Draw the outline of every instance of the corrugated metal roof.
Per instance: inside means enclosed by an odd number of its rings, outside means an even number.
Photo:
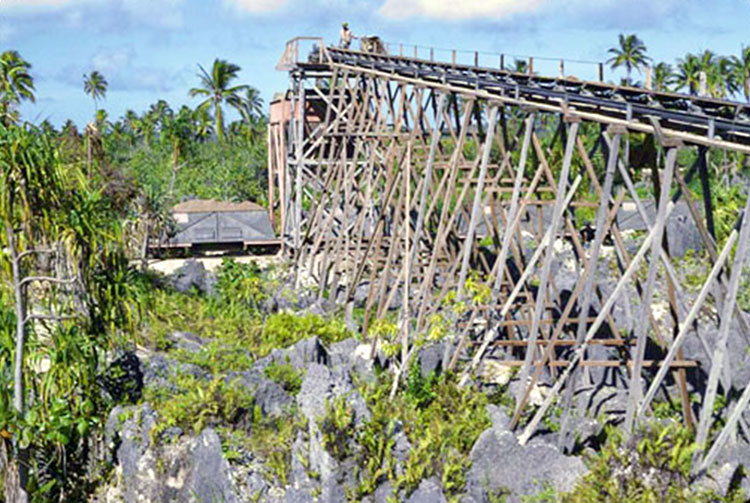
[[[174,206],[172,210],[173,213],[197,213],[220,212],[262,211],[267,211],[264,207],[249,201],[245,201],[238,203],[223,201],[194,199],[180,203]]]

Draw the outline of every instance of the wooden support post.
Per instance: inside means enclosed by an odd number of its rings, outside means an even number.
[[[690,330],[712,288],[713,283],[724,269],[724,265],[733,247],[737,240],[738,234],[736,228],[729,236],[725,245],[713,266],[698,296],[693,304],[684,321],[680,323],[679,330],[663,360],[663,366],[653,379],[647,392],[640,404],[636,417],[639,418],[644,415],[667,374],[669,364],[674,360],[677,354]]]
[[[732,270],[721,316],[721,321],[711,364],[711,369],[700,413],[700,417],[696,435],[696,443],[698,447],[693,461],[700,459],[704,451],[714,413],[713,408],[717,394],[719,379],[722,372],[727,351],[727,340],[732,321],[732,315],[736,301],[744,266],[747,262],[750,249],[750,196],[746,202],[742,227],[733,263]]]
[[[662,244],[662,238],[666,224],[666,215],[667,205],[671,203],[669,195],[674,170],[676,162],[677,148],[671,147],[667,152],[666,164],[663,176],[661,193],[658,204],[657,214],[654,226],[655,236],[651,243],[650,260],[646,282],[641,301],[641,314],[636,324],[636,335],[637,342],[635,352],[635,363],[632,373],[629,388],[629,399],[624,426],[626,433],[630,434],[633,430],[636,410],[643,393],[641,372],[646,346],[646,339],[648,331],[647,321],[650,313],[653,290],[659,261],[659,255]]]
[[[588,272],[585,280],[579,312],[579,318],[588,316],[598,276],[598,266],[600,250],[605,237],[605,225],[614,178],[619,157],[620,137],[626,132],[621,128],[615,130],[610,146],[608,159],[606,167],[604,184],[600,197],[600,203],[596,217],[594,241],[590,249],[590,255],[588,261]],[[560,439],[566,438],[569,413],[569,406],[577,381],[577,372],[574,371],[570,383],[567,387],[564,401],[566,405],[563,409],[563,418],[561,422]],[[586,324],[579,321],[576,334],[576,344],[582,344],[586,333]]]
[[[536,297],[531,329],[527,340],[528,344],[524,362],[520,375],[520,385],[518,389],[517,402],[520,400],[525,391],[524,387],[527,381],[531,363],[534,359],[536,342],[539,330],[539,323],[547,305],[548,283],[551,271],[552,260],[554,255],[553,245],[556,238],[564,207],[565,192],[568,181],[575,143],[580,125],[578,122],[573,122],[568,133],[561,171],[559,178],[551,222],[548,228],[551,233],[550,244],[546,249],[541,275]]]
[[[479,178],[474,193],[474,197],[471,218],[465,241],[461,267],[458,284],[458,289],[460,297],[464,295],[464,287],[468,272],[470,256],[473,244],[477,224],[482,210],[484,191],[484,186],[491,149],[494,137],[494,133],[498,109],[498,105],[493,105],[490,110],[489,114],[487,132],[481,161]]]
[[[599,63],[598,66],[598,78],[599,82],[604,82],[604,65],[603,63]]]
[[[536,118],[536,114],[532,113],[525,121],[525,131],[518,165],[516,171],[516,177],[514,183],[508,215],[508,222],[506,226],[500,251],[496,260],[496,267],[497,272],[492,291],[492,302],[494,303],[499,295],[501,285],[505,269],[505,264],[515,229],[512,224],[516,222],[518,214],[518,203],[524,178],[528,156],[528,153]]]
[[[531,437],[552,403],[556,398],[561,388],[565,383],[575,367],[581,360],[589,345],[589,341],[593,338],[620,294],[634,274],[656,235],[657,231],[656,225],[649,233],[628,267],[607,299],[594,322],[590,325],[584,341],[575,351],[565,372],[559,376],[552,388],[543,402],[520,436],[519,443],[523,446]],[[666,209],[664,217],[668,218],[674,208],[674,204],[670,201]]]
[[[431,136],[429,154],[424,172],[421,196],[419,210],[414,235],[414,240],[410,256],[410,263],[409,274],[410,276],[414,262],[416,262],[424,225],[425,213],[429,196],[429,191],[433,173],[433,169],[436,153],[442,137],[441,132],[443,121],[443,114],[445,106],[446,95],[441,92],[438,102],[433,131]]]

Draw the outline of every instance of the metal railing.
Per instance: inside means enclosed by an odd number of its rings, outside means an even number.
[[[326,49],[325,43],[323,37],[297,37],[290,40],[286,43],[285,51],[276,66],[276,70],[283,71],[288,71],[292,69],[302,62],[311,63],[330,63],[331,60]],[[302,53],[303,60],[300,59],[300,49]]]
[[[584,80],[604,82],[606,65],[602,62],[577,59],[533,56],[510,53],[502,53],[474,50],[467,50],[388,42],[383,42],[389,55],[459,65],[505,70],[534,75],[540,75],[578,78]]]

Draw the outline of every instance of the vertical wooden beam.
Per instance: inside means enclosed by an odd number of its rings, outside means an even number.
[[[438,102],[434,125],[430,142],[430,147],[427,162],[424,172],[422,190],[418,215],[414,235],[414,239],[411,253],[409,273],[411,273],[413,265],[416,260],[423,229],[425,213],[429,196],[430,181],[433,175],[433,168],[437,149],[442,137],[441,133],[446,95],[441,92]]]
[[[642,377],[641,373],[646,346],[646,339],[648,332],[648,321],[650,313],[653,290],[659,262],[659,256],[662,244],[662,238],[666,224],[666,212],[668,203],[670,203],[669,190],[671,186],[678,148],[671,146],[667,152],[666,164],[663,176],[662,188],[658,204],[657,214],[654,226],[655,236],[651,243],[650,259],[646,282],[641,301],[641,313],[636,325],[636,345],[634,363],[629,388],[629,397],[624,426],[626,433],[630,434],[633,429],[637,406],[642,397],[643,390],[641,381]]]
[[[498,109],[498,105],[493,105],[489,111],[488,126],[481,162],[479,177],[475,191],[471,217],[467,234],[465,241],[461,269],[458,284],[459,295],[463,296],[463,292],[468,271],[470,256],[473,244],[478,219],[482,210],[484,186],[490,154],[494,136],[494,132]]]
[[[732,270],[721,316],[721,321],[711,364],[711,369],[700,413],[700,417],[696,435],[696,443],[698,447],[694,459],[699,459],[704,451],[714,412],[713,408],[717,394],[719,379],[722,372],[727,351],[727,340],[732,321],[732,314],[736,301],[744,266],[747,262],[750,249],[750,197],[748,197],[745,207],[742,227],[733,263]]]
[[[531,437],[552,403],[556,398],[561,388],[565,383],[573,370],[582,358],[591,341],[617,299],[636,271],[641,261],[654,240],[658,229],[654,225],[626,270],[611,293],[594,321],[590,326],[583,342],[575,351],[567,367],[557,380],[539,408],[522,433],[519,438],[519,444],[524,445]],[[668,218],[674,208],[674,204],[670,201],[666,209],[664,217]]]
[[[540,283],[537,291],[531,329],[527,341],[527,347],[523,365],[521,372],[517,398],[518,402],[524,392],[529,372],[537,350],[536,345],[539,331],[540,321],[546,309],[548,293],[548,284],[551,271],[552,260],[555,253],[553,245],[557,235],[564,206],[564,202],[576,138],[580,126],[579,122],[573,122],[568,135],[556,193],[551,222],[548,229],[551,230],[551,243],[546,248],[545,256],[540,277]]]
[[[600,203],[597,210],[594,241],[590,249],[590,254],[587,265],[588,267],[579,310],[578,323],[576,334],[576,343],[581,344],[585,338],[587,323],[582,320],[587,320],[598,276],[598,266],[600,250],[605,237],[605,222],[609,206],[609,201],[619,156],[619,150],[621,134],[627,133],[621,129],[615,129],[610,148],[606,167],[604,184],[600,197]],[[577,372],[573,371],[571,382],[567,387],[564,399],[563,418],[561,422],[560,439],[566,438],[569,413],[569,404],[577,382]]]

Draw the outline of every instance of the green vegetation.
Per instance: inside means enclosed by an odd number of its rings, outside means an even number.
[[[293,395],[296,395],[300,391],[304,375],[304,371],[295,369],[291,364],[279,364],[273,362],[264,369],[264,373],[268,378],[282,386],[284,390]]]
[[[607,62],[615,69],[621,66],[625,66],[627,73],[627,77],[626,81],[627,85],[631,85],[631,74],[633,69],[638,70],[647,63],[649,59],[646,55],[646,45],[634,34],[627,35],[619,34],[619,47],[609,49],[609,53],[613,55]]]
[[[709,49],[697,54],[689,53],[677,60],[674,66],[666,62],[657,62],[652,71],[652,86],[657,91],[679,91],[695,95],[701,91],[701,73],[705,74],[705,93],[714,98],[742,98],[746,101],[750,101],[750,46],[743,46],[738,55],[725,56],[717,54]],[[652,59],[647,54],[646,44],[634,34],[620,34],[617,46],[608,50],[612,57],[607,61],[612,69],[625,67],[627,76],[622,82],[628,85],[641,86],[641,82],[633,83],[631,79],[632,70],[642,72]]]
[[[90,497],[92,469],[106,478],[109,466],[92,466],[92,446],[114,405],[148,401],[159,417],[150,434],[154,442],[165,442],[167,429],[193,435],[210,426],[219,431],[228,460],[239,462],[249,452],[264,462],[274,483],[288,484],[293,442],[308,426],[293,406],[278,416],[263,415],[252,391],[230,375],[250,369],[259,358],[315,335],[327,345],[353,336],[341,319],[283,312],[268,314],[261,308],[281,287],[284,270],[267,270],[226,259],[219,269],[214,294],[179,293],[144,270],[148,240],[160,238],[174,229],[168,209],[176,202],[191,197],[264,202],[267,181],[266,122],[257,90],[236,82],[240,67],[217,58],[209,71],[200,65],[199,82],[188,94],[204,99],[197,106],[174,109],[161,99],[142,112],[131,111],[112,119],[100,106],[108,90],[106,77],[95,70],[84,76],[83,89],[94,101],[94,115],[82,134],[71,120],[58,129],[47,122],[37,126],[21,122],[20,104],[36,100],[31,64],[11,49],[0,54],[0,212],[4,225],[0,232],[0,404],[0,458],[10,460],[3,466],[4,488],[27,493],[30,501],[85,501]],[[452,374],[423,376],[413,357],[395,387],[392,373],[378,369],[377,379],[357,386],[372,415],[360,422],[345,395],[329,400],[318,423],[324,446],[335,459],[354,458],[359,471],[349,495],[354,500],[372,494],[380,483],[390,479],[395,490],[410,495],[426,477],[438,476],[448,497],[455,499],[465,487],[471,447],[490,422],[484,410],[489,401],[512,407],[514,401],[502,388],[490,397],[469,387],[459,388]],[[714,501],[716,497],[689,486],[690,459],[694,448],[692,434],[675,427],[653,426],[630,445],[612,428],[603,449],[589,460],[593,471],[571,494],[559,496],[549,487],[525,501]],[[739,56],[725,57],[707,51],[653,67],[654,88],[698,93],[702,71],[706,74],[706,93],[716,97],[750,96],[750,48],[743,48]],[[745,197],[739,185],[729,185],[730,176],[746,170],[747,156],[713,151],[708,157],[718,246],[727,241]],[[108,384],[131,379],[112,355],[137,345],[162,353],[180,369],[142,391],[113,391]],[[466,282],[466,301],[447,294],[444,313],[432,317],[429,331],[411,338],[409,350],[449,335],[455,317],[492,296],[486,279],[472,272]],[[642,197],[654,197],[647,174],[657,164],[659,149],[646,134],[628,135],[634,180]],[[563,156],[556,118],[537,117],[539,147],[530,152],[529,165],[539,163],[542,152],[553,171]],[[649,61],[644,43],[634,35],[622,36],[610,62],[613,68],[626,68],[627,81]],[[305,374],[290,364],[276,362],[264,367],[263,374],[292,395],[299,393]],[[402,342],[392,313],[373,321],[371,333],[380,337],[387,357],[400,356]],[[603,149],[595,149],[599,126],[582,124],[579,136],[597,174],[603,174]],[[699,288],[707,273],[705,256],[688,255],[683,262],[688,288]],[[200,348],[178,347],[173,332],[192,332],[204,341]],[[478,160],[481,130],[463,145],[464,160]],[[671,418],[678,412],[671,403],[654,403],[656,418]],[[744,277],[738,305],[750,311],[750,281]],[[697,149],[685,148],[677,161],[681,168],[694,164]],[[458,199],[453,195],[435,206],[436,211],[458,211]],[[593,221],[594,208],[576,208],[577,224]],[[410,447],[400,461],[395,458],[394,446],[405,439]],[[560,409],[552,409],[544,423],[555,432]],[[493,144],[490,155],[495,164],[504,156],[499,144]],[[581,185],[578,198],[593,200],[591,186]],[[689,187],[696,200],[702,196],[700,183],[693,179]],[[467,103],[454,95],[449,107],[463,110]],[[510,130],[520,117],[506,110]],[[572,167],[574,175],[585,169],[578,158]],[[225,112],[231,109],[240,117],[232,122]],[[519,152],[512,152],[510,163],[517,166]],[[551,192],[539,192],[539,200],[551,199]],[[515,69],[525,72],[525,62],[517,61]],[[456,148],[445,138],[445,153]],[[486,103],[473,103],[475,115]],[[312,202],[306,194],[303,205],[308,210]],[[493,236],[481,243],[491,247]],[[717,412],[727,405],[719,399]]]
[[[325,407],[325,411],[323,417],[318,421],[318,425],[322,434],[322,441],[323,445],[334,458],[340,461],[344,459],[351,454],[351,441],[354,436],[354,412],[353,407],[349,404],[346,396],[338,396],[331,400],[326,400]]]
[[[223,377],[216,377],[208,382],[185,373],[169,380],[172,386],[163,388],[147,388],[144,398],[159,414],[159,419],[149,435],[158,440],[158,435],[170,427],[178,427],[187,433],[199,433],[206,425],[221,424],[235,424],[244,413],[251,411],[254,403],[252,394],[244,387],[233,382],[227,383]]]
[[[410,368],[407,386],[403,393],[397,394],[392,400],[388,399],[392,385],[391,376],[381,375],[378,383],[362,384],[361,391],[373,416],[357,433],[356,438],[362,449],[357,458],[360,468],[359,485],[353,492],[359,498],[371,493],[378,484],[385,480],[392,480],[395,492],[403,489],[407,495],[417,488],[421,480],[434,475],[441,479],[447,497],[457,496],[464,487],[466,472],[470,465],[468,455],[480,433],[488,427],[490,423],[485,411],[487,400],[486,396],[469,388],[459,388],[452,375],[431,376],[423,379],[417,364],[413,364]],[[395,473],[396,461],[391,453],[394,442],[393,434],[397,424],[402,428],[411,446],[400,474]]]
[[[626,442],[623,433],[613,427],[606,427],[607,440],[601,450],[592,456],[589,463],[590,471],[571,493],[563,496],[562,502],[569,503],[619,502],[624,501],[640,503],[673,502],[735,502],[744,501],[744,497],[735,486],[725,498],[714,492],[691,485],[689,475],[696,446],[693,441],[693,432],[674,422],[655,423],[637,433],[633,440]]]

